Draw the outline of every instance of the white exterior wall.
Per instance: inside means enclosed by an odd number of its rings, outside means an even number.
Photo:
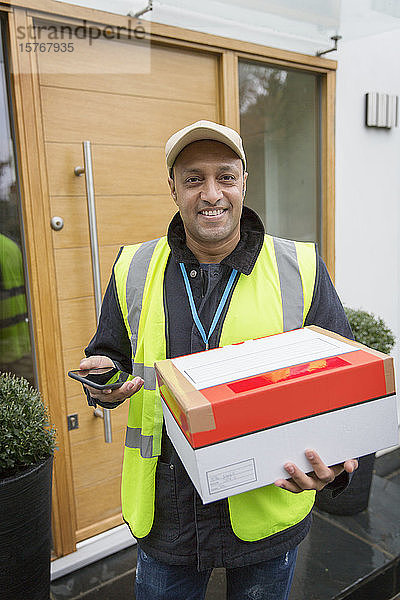
[[[361,308],[382,317],[400,342],[400,263],[399,259],[400,243],[400,128],[385,129],[365,127],[365,93],[374,91],[400,95],[400,71],[397,60],[400,53],[400,33],[396,31],[342,43],[336,56],[338,61],[336,107],[336,287],[343,302],[353,308]],[[397,343],[393,353],[397,363],[397,381],[399,386],[400,356],[400,343]]]

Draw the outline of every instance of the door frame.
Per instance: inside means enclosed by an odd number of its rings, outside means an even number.
[[[50,222],[49,195],[39,92],[39,78],[34,54],[18,51],[18,27],[28,29],[36,18],[53,22],[76,25],[85,20],[89,24],[126,28],[134,22],[132,18],[50,0],[14,0],[2,9],[8,18],[8,53],[10,65],[18,164],[28,269],[39,388],[47,405],[58,432],[58,449],[55,456],[53,490],[53,520],[54,558],[74,552],[76,548],[76,521],[70,447],[66,418],[67,414],[60,326],[55,285],[56,278]],[[238,65],[239,58],[265,62],[272,66],[289,67],[321,75],[321,113],[322,237],[323,243],[322,254],[332,277],[334,277],[335,255],[334,125],[336,61],[326,59],[146,21],[142,21],[146,34],[156,43],[215,54],[218,60],[219,121],[240,131]],[[42,269],[44,255],[48,260],[48,269]],[[36,198],[43,198],[41,204],[37,203]]]

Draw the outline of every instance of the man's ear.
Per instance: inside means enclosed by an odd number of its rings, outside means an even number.
[[[245,196],[247,187],[247,182],[248,172],[244,172],[243,175],[243,191],[242,202],[244,203]]]
[[[172,197],[175,203],[177,203],[176,191],[175,182],[173,178],[169,176],[168,179],[168,183],[170,188],[171,194]]]

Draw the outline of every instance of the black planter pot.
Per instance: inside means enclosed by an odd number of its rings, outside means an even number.
[[[369,497],[374,465],[375,454],[370,454],[359,458],[359,468],[354,472],[351,483],[347,489],[335,498],[329,498],[323,493],[317,493],[316,500],[316,507],[328,513],[339,515],[355,515],[368,507]]]
[[[0,600],[49,600],[50,592],[51,517],[51,488],[53,455],[52,456],[15,476],[0,480],[0,505],[1,509],[0,530]]]

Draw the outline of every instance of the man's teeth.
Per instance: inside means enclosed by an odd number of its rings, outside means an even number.
[[[213,210],[205,210],[201,211],[200,210],[201,214],[208,216],[217,216],[223,213],[225,211],[222,209],[217,209]]]

